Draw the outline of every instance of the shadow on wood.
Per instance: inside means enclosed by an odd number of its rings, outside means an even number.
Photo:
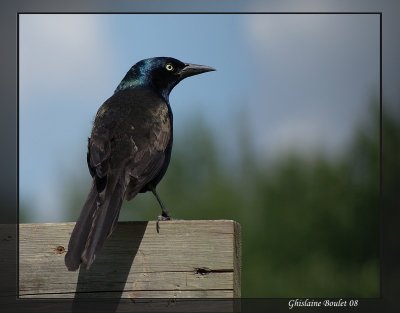
[[[120,299],[122,296],[128,276],[131,270],[132,264],[141,244],[148,222],[136,222],[134,226],[127,228],[117,227],[113,233],[108,239],[89,270],[80,267],[76,288],[75,295],[72,306],[72,312],[81,312],[83,308],[82,303],[83,299],[97,298],[101,297],[115,299],[111,301],[102,302],[103,309],[108,312],[116,312]],[[120,251],[116,251],[115,246],[117,246]],[[105,276],[108,279],[98,279]]]

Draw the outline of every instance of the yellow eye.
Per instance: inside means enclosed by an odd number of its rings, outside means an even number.
[[[173,65],[171,63],[167,63],[165,66],[166,70],[171,71],[175,70],[174,69]]]

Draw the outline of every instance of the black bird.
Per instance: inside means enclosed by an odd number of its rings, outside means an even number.
[[[88,141],[87,163],[90,173],[93,178],[91,189],[71,235],[65,260],[68,270],[73,271],[77,270],[81,263],[88,270],[94,260],[96,255],[112,232],[117,223],[122,203],[124,199],[129,201],[139,193],[150,191],[154,194],[162,209],[162,213],[159,219],[164,220],[170,219],[169,214],[156,191],[156,187],[164,175],[169,164],[173,139],[173,117],[169,102],[169,95],[172,89],[182,80],[188,77],[210,71],[216,70],[207,66],[184,63],[176,59],[168,57],[156,57],[142,60],[131,67],[110,98],[104,102],[97,112],[90,137]]]

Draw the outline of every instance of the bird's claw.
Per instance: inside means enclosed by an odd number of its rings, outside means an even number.
[[[171,220],[171,217],[163,212],[162,215],[160,215],[158,216],[156,225],[157,233],[159,233],[159,223],[160,221],[164,221]]]
[[[168,215],[163,213],[163,214],[158,216],[158,221],[162,221],[171,220],[171,217]]]

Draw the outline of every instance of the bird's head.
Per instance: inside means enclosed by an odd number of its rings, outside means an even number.
[[[149,87],[154,89],[162,95],[167,101],[170,92],[179,82],[188,77],[215,70],[214,68],[208,66],[186,63],[170,57],[156,57],[154,58],[144,59],[132,66],[114,92],[117,92],[123,90],[132,89],[138,87]]]

